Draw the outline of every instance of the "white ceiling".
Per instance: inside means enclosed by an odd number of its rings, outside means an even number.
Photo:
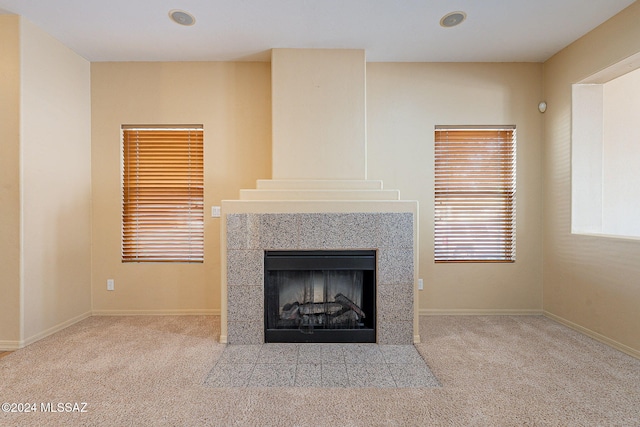
[[[348,48],[365,49],[368,62],[416,61],[423,62],[541,62],[631,4],[635,0],[103,0],[0,0],[0,11],[21,15],[90,61],[201,61],[268,60],[270,48]],[[190,27],[179,26],[169,19],[168,12],[173,9],[182,9],[194,15],[197,23]],[[453,11],[465,11],[468,19],[456,28],[443,28],[438,24],[443,15]]]

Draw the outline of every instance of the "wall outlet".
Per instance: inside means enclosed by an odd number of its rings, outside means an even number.
[[[423,279],[419,279],[418,282],[418,290],[423,290]]]
[[[114,279],[107,279],[107,290],[110,291],[114,291]]]

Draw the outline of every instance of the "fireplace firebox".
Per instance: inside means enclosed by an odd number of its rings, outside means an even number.
[[[265,269],[265,342],[308,342],[361,343],[376,342],[376,251],[360,250],[346,250],[342,251],[265,251],[264,265]]]

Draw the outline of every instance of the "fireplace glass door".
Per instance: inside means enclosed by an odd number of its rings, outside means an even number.
[[[375,251],[266,251],[265,256],[265,342],[375,342]]]

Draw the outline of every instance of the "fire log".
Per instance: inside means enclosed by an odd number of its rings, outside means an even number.
[[[335,302],[339,304],[346,309],[352,310],[362,318],[365,318],[366,316],[362,309],[352,301],[341,293],[338,293],[335,297]]]
[[[299,311],[300,307],[298,302],[296,302],[292,304],[288,303],[283,307],[280,317],[281,319],[286,320],[297,319],[299,316]]]
[[[337,316],[330,319],[329,322],[330,325],[337,326],[349,325],[358,322],[360,319],[359,315],[353,310],[349,310]]]
[[[299,310],[302,315],[323,314],[333,314],[343,309],[343,305],[338,303],[308,303],[300,305]]]

